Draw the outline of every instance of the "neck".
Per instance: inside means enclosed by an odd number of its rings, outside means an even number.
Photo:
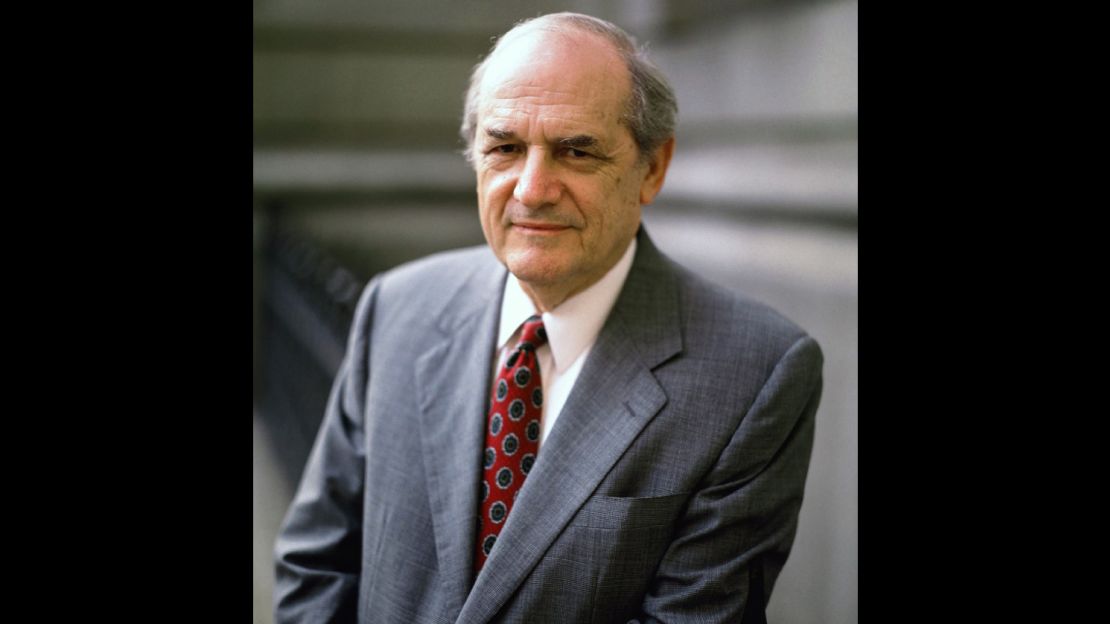
[[[536,309],[541,313],[549,312],[555,308],[573,295],[586,289],[585,287],[574,289],[570,289],[558,286],[546,287],[530,284],[521,280],[518,280],[522,290],[529,297]]]

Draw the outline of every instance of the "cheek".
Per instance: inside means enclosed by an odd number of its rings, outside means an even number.
[[[612,237],[621,237],[632,221],[637,221],[638,195],[638,186],[630,183],[631,176],[609,177],[603,185],[594,188],[588,195],[592,200],[583,209],[584,216],[590,224],[590,238],[594,240]]]
[[[483,179],[479,179],[477,189],[477,193],[481,217],[484,223],[490,215],[498,210],[496,198],[498,194],[497,187],[497,180],[493,176]]]
[[[488,172],[479,178],[477,190],[480,224],[487,241],[495,250],[499,250],[504,244],[507,233],[502,224],[506,208],[507,202],[511,197],[512,190],[511,177],[499,172]]]
[[[598,208],[599,214],[596,220],[603,225],[603,231],[594,232],[596,244],[605,249],[629,238],[634,234],[640,220],[640,207],[638,189],[638,185],[629,183],[632,177],[627,177],[622,180],[617,180],[618,184],[606,198],[604,205]]]
[[[491,173],[484,183],[479,182],[479,193],[483,202],[487,205],[487,209],[500,213],[504,211],[506,203],[511,196],[514,186],[512,176],[504,173]]]

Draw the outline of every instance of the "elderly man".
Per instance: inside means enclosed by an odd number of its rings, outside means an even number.
[[[317,440],[276,546],[276,613],[278,622],[674,622],[757,621],[793,541],[810,455],[821,384],[822,352],[806,333],[767,307],[706,283],[660,255],[641,225],[641,209],[659,193],[674,149],[675,98],[664,78],[622,30],[596,18],[563,12],[526,21],[507,33],[472,74],[462,131],[476,175],[479,213],[488,247],[445,253],[395,269],[373,279],[359,301],[348,345]]]

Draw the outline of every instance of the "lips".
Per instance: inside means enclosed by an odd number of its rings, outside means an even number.
[[[538,222],[514,222],[512,226],[519,228],[532,231],[545,232],[555,232],[567,229],[569,226],[554,223]]]

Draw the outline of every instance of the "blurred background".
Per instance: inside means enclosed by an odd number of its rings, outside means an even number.
[[[354,304],[363,285],[377,272],[436,251],[484,243],[477,219],[473,174],[459,154],[458,128],[468,74],[498,36],[522,18],[569,9],[611,20],[645,42],[678,93],[679,111],[676,153],[662,193],[645,211],[645,224],[660,250],[714,281],[767,302],[808,330],[825,350],[825,385],[796,544],[770,599],[768,621],[779,623],[857,623],[857,464],[858,2],[839,0],[468,0],[254,0],[253,36],[254,410],[254,622],[271,622],[272,544],[308,455],[345,343]]]

